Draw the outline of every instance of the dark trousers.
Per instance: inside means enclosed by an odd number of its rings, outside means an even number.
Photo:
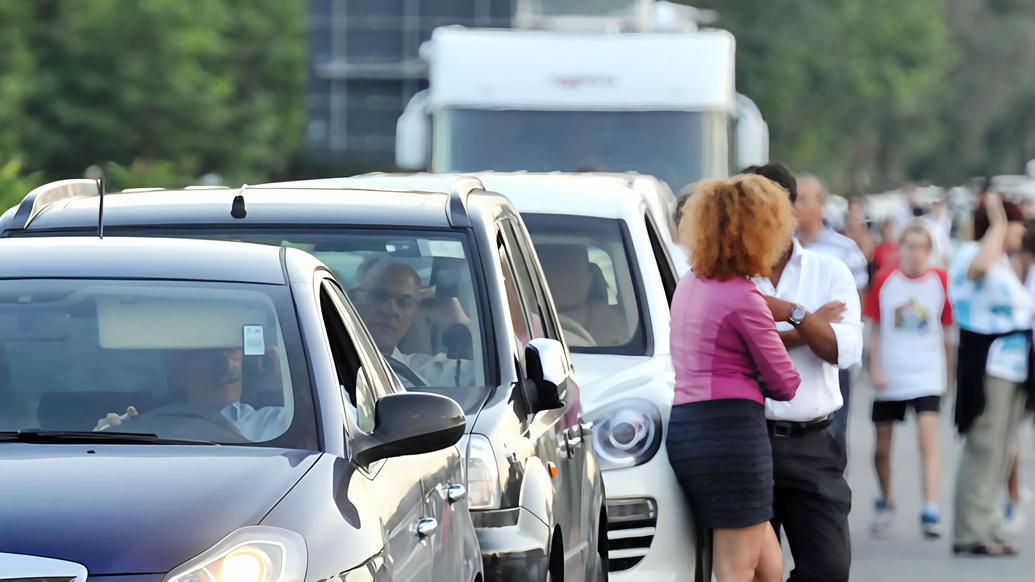
[[[832,422],[832,426],[836,435],[843,447],[847,450],[847,429],[850,409],[851,385],[851,375],[850,370],[839,370],[839,384],[840,390],[843,400],[843,406],[836,412]]]
[[[851,507],[851,490],[844,476],[848,456],[831,426],[824,430],[786,438],[771,436],[774,464],[774,517],[772,524],[778,536],[785,533],[795,565],[787,582],[845,582],[849,580],[851,550],[848,517]]]

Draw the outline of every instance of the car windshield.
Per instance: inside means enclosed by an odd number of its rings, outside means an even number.
[[[552,294],[566,341],[573,352],[631,355],[645,355],[647,334],[642,317],[640,283],[629,249],[627,229],[620,220],[568,215],[530,214],[522,215],[533,242]]]
[[[704,169],[703,144],[705,133],[705,113],[696,112],[663,111],[653,112],[486,110],[450,109],[435,114],[435,171],[473,172],[486,170],[503,171],[589,171],[618,172],[633,171],[656,176],[676,191],[702,178]]]
[[[492,329],[483,322],[467,238],[460,233],[371,229],[256,229],[163,231],[163,235],[240,241],[298,248],[313,254],[330,268],[355,306],[375,342],[404,386],[449,395],[470,412],[482,403],[480,392],[456,389],[487,386],[485,329]]]
[[[118,433],[153,434],[161,439],[240,444],[260,443],[273,447],[316,449],[315,414],[291,298],[287,286],[184,282],[81,280],[0,280],[0,432],[92,433],[106,431],[105,437]]]

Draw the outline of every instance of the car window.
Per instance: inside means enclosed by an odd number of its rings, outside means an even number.
[[[671,304],[678,281],[674,268],[665,246],[662,242],[656,226],[650,214],[645,214],[645,224],[655,260],[665,291],[668,303]]]
[[[405,387],[440,393],[455,398],[468,412],[480,405],[488,389],[490,340],[485,331],[493,328],[483,320],[484,288],[474,262],[467,232],[419,230],[411,231],[385,228],[286,228],[272,226],[260,229],[192,230],[180,232],[163,231],[163,235],[233,240],[298,248],[314,255],[330,268],[366,326],[376,346]]]
[[[511,259],[516,283],[522,298],[525,310],[529,318],[530,338],[539,338],[548,337],[547,328],[549,321],[541,293],[538,286],[533,280],[530,269],[531,264],[523,250],[523,246],[519,243],[513,222],[508,219],[501,223],[507,253]]]
[[[532,337],[531,326],[531,319],[525,307],[514,272],[514,267],[502,233],[497,233],[497,248],[501,276],[511,318],[514,327],[513,331],[519,350],[518,358],[521,364],[522,372],[526,373],[524,357],[524,349]]]
[[[367,371],[342,319],[339,307],[331,297],[332,290],[326,283],[320,287],[320,308],[338,380],[348,402],[355,411],[355,418],[359,430],[366,433],[372,432],[375,422],[375,408],[377,397],[374,391]]]
[[[567,215],[525,214],[523,219],[532,239],[558,313],[560,327],[571,350],[577,352],[641,355],[646,353],[646,333],[641,298],[642,286],[631,250],[627,227],[620,220]]]
[[[162,438],[203,440],[227,443],[270,443],[305,449],[315,432],[315,415],[290,294],[284,286],[136,281],[46,280],[0,280],[0,403],[0,430],[44,429],[54,431],[90,431],[111,423],[102,430],[156,434]],[[126,416],[111,422],[99,422],[109,414]],[[289,346],[284,336],[296,338]],[[300,429],[289,433],[295,423]]]

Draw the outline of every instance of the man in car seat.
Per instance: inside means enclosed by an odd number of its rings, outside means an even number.
[[[474,382],[474,370],[470,359],[450,359],[447,354],[403,353],[398,348],[399,343],[409,330],[420,305],[421,279],[414,269],[401,262],[385,259],[374,259],[360,270],[359,282],[349,295],[379,349],[406,386],[471,386]],[[457,298],[446,301],[430,301],[435,306],[433,314],[445,327],[458,324],[468,328],[471,322]]]
[[[166,350],[162,359],[167,377],[172,403],[180,401],[192,407],[219,413],[226,418],[251,442],[261,442],[270,440],[286,432],[289,423],[284,406],[267,406],[257,410],[247,403],[241,402],[244,354],[241,348],[218,349]],[[119,426],[126,418],[138,415],[135,408],[131,406],[126,415],[109,414],[98,422],[98,426],[93,430],[104,430],[110,426]],[[269,361],[277,362],[266,374],[279,376],[279,358],[271,357]],[[276,347],[267,346],[267,355],[276,355]]]
[[[597,266],[590,261],[587,247],[583,244],[541,244],[536,247],[544,273],[551,284],[551,291],[558,314],[572,320],[588,332],[596,346],[616,346],[625,344],[631,339],[628,327],[622,314],[609,303],[607,297],[607,284]]]

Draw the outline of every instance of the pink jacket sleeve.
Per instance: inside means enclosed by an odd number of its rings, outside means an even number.
[[[759,292],[753,290],[745,296],[743,304],[730,316],[730,323],[743,339],[750,353],[761,379],[769,387],[763,394],[768,398],[780,401],[787,401],[793,398],[801,382],[800,376],[793,364],[780,337],[768,306]]]

